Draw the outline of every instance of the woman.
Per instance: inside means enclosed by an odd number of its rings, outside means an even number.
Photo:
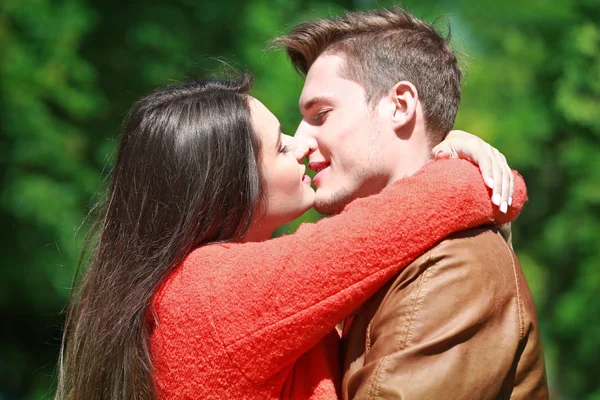
[[[524,183],[516,178],[513,206],[506,215],[493,206],[476,168],[464,161],[441,161],[429,164],[422,171],[387,188],[377,196],[354,201],[342,214],[300,228],[295,234],[267,241],[276,227],[301,215],[312,206],[314,194],[301,162],[304,151],[296,158],[289,152],[294,140],[278,132],[276,118],[248,93],[251,81],[246,76],[237,81],[203,80],[162,89],[135,103],[125,127],[105,204],[96,226],[97,242],[80,285],[76,288],[66,321],[57,398],[114,399],[179,398],[202,399],[335,399],[338,370],[336,325],[411,260],[452,232],[490,222],[505,223],[515,217],[525,200]],[[424,224],[420,205],[427,201],[429,221]],[[468,207],[461,207],[461,200],[469,200]]]

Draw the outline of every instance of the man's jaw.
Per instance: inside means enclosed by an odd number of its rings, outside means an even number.
[[[338,188],[338,190],[330,191],[317,190],[315,197],[315,208],[320,214],[330,215],[337,214],[343,210],[345,206],[353,200],[353,197],[343,190]]]

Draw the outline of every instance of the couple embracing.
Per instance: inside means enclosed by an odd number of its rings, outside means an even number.
[[[471,134],[452,130],[460,98],[461,71],[447,42],[429,24],[400,9],[348,13],[340,17],[303,23],[276,41],[306,79],[299,103],[302,119],[294,137],[283,134],[277,119],[259,100],[249,95],[251,81],[246,75],[232,80],[205,79],[160,89],[135,103],[126,122],[107,196],[96,225],[96,241],[68,311],[59,366],[58,399],[547,399],[540,331],[532,298],[507,234],[495,228],[514,220],[527,200],[524,180],[508,168],[503,154]],[[313,224],[303,224],[295,233],[271,240],[275,228],[296,218],[312,207],[331,216]],[[312,183],[305,170],[304,158],[316,173]]]

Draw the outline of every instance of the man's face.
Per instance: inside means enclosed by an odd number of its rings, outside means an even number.
[[[316,188],[315,207],[320,213],[329,214],[339,212],[343,207],[356,198],[368,196],[381,190],[389,181],[389,172],[385,170],[381,155],[382,145],[379,132],[382,127],[375,111],[367,104],[364,88],[356,82],[341,77],[338,72],[345,62],[339,55],[322,55],[317,59],[308,72],[300,100],[300,108],[303,118],[295,135],[315,137],[319,148],[309,155],[309,168],[317,172],[313,182]]]

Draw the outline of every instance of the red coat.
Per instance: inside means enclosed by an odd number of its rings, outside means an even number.
[[[506,216],[493,205],[477,168],[466,161],[448,160],[430,163],[415,175],[395,183],[377,195],[354,201],[339,215],[311,224],[303,224],[296,233],[260,243],[212,244],[195,249],[170,276],[155,296],[152,304],[155,321],[151,344],[155,380],[160,399],[336,399],[340,373],[337,335],[333,327],[372,295],[401,269],[441,239],[456,231],[492,222],[504,223],[515,218],[526,200],[524,181],[517,174],[512,206]]]

